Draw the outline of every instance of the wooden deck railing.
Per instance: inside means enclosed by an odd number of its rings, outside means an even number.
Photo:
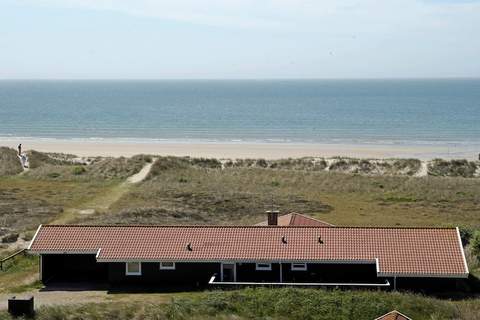
[[[1,260],[0,261],[0,270],[4,271],[3,270],[3,264],[9,260],[12,259],[20,254],[26,254],[27,251],[25,250],[28,250],[24,248],[6,257]]]

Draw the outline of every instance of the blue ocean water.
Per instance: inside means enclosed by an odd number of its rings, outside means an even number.
[[[73,139],[109,139],[187,141],[243,141],[268,142],[377,143],[478,143],[480,139],[480,79],[459,79],[455,80],[252,80],[112,81],[0,81],[0,137],[19,137]]]

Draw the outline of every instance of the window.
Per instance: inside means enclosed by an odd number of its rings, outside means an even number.
[[[139,262],[127,262],[126,265],[126,275],[141,275],[141,263]]]
[[[271,263],[256,263],[256,270],[268,271],[273,269],[272,268]]]
[[[291,266],[291,270],[294,271],[306,271],[307,269],[307,264],[305,263],[292,263]]]
[[[175,270],[175,262],[160,262],[160,269],[163,270]]]

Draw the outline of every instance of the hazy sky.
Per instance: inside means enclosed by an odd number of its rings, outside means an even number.
[[[213,0],[0,0],[0,79],[29,78],[159,78],[365,78],[426,77],[480,77],[480,0]]]

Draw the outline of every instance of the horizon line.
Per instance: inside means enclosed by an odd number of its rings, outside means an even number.
[[[480,76],[447,76],[445,77],[292,77],[270,78],[193,78],[0,78],[0,81],[320,81],[318,80],[329,81],[337,80],[335,81],[364,80],[480,80]]]

